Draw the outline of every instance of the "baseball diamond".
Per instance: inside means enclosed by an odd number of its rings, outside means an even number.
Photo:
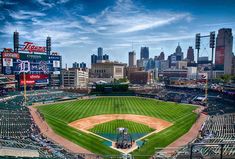
[[[120,154],[120,152],[104,144],[108,140],[92,133],[97,133],[97,129],[101,129],[104,125],[108,126],[107,130],[98,130],[104,133],[112,133],[111,127],[115,128],[118,118],[122,120],[122,127],[126,127],[130,128],[132,123],[135,126],[135,132],[140,133],[142,132],[146,134],[151,133],[150,135],[140,139],[146,143],[139,148],[133,151],[132,154],[137,155],[145,154],[148,155],[153,155],[157,148],[162,148],[167,146],[186,133],[191,127],[196,120],[197,115],[194,111],[197,107],[191,105],[160,101],[159,100],[136,97],[100,97],[98,98],[86,99],[54,104],[39,106],[37,108],[54,132],[63,137],[77,144],[94,153],[103,155]],[[121,117],[125,114],[144,116],[157,119],[169,124],[167,127],[161,130],[154,132],[154,128],[138,120],[130,120],[133,118]],[[71,123],[88,118],[89,117],[99,120],[99,115],[107,115],[116,116],[116,118],[106,120],[103,122],[97,123],[90,127],[88,126],[85,132],[81,129],[71,126]],[[132,133],[134,130],[130,129]]]

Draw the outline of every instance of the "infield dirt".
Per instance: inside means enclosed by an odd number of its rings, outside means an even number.
[[[169,122],[158,118],[140,115],[128,114],[104,114],[106,115],[101,115],[93,116],[85,118],[80,119],[69,123],[69,126],[71,126],[77,129],[81,130],[86,131],[92,128],[96,125],[108,122],[114,120],[116,120],[121,119],[143,124],[148,126],[154,129],[158,132],[172,125],[173,124]]]

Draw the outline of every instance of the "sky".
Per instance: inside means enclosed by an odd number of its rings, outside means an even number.
[[[57,52],[62,55],[63,63],[63,68],[67,63],[69,67],[74,62],[86,62],[90,67],[90,56],[97,53],[97,47],[103,47],[104,53],[109,54],[111,61],[128,62],[128,52],[134,50],[137,55],[137,60],[140,56],[140,47],[145,46],[149,46],[150,57],[158,56],[162,50],[165,52],[165,56],[172,54],[179,43],[185,55],[189,46],[195,46],[195,34],[207,35],[212,31],[217,31],[221,28],[232,28],[235,33],[235,1],[231,0],[17,0],[0,0],[0,49],[13,47],[13,32],[17,30],[20,35],[20,43],[22,44],[26,41],[32,42],[36,45],[45,46],[46,36],[52,37],[52,51]],[[202,41],[200,56],[210,56],[211,49],[208,46],[209,42],[208,38],[204,38]]]

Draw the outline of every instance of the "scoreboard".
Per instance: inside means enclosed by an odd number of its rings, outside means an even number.
[[[26,84],[29,85],[41,85],[39,86],[45,85],[45,86],[49,84],[50,73],[51,74],[55,74],[60,75],[61,67],[61,56],[54,55],[36,54],[22,53],[2,52],[2,65],[3,63],[2,70],[3,74],[8,75],[15,75],[16,77],[19,81],[20,85],[23,85],[23,77],[22,73],[25,71],[27,72],[26,75]]]

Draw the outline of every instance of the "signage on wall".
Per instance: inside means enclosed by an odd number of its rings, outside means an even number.
[[[26,80],[26,84],[29,85],[47,85],[49,82],[48,75],[40,74],[26,74],[25,76]],[[22,74],[20,77],[20,85],[24,85],[24,78]]]
[[[21,56],[17,53],[3,52],[2,55],[3,58],[10,58],[19,59],[20,57]]]
[[[30,42],[24,42],[24,47],[20,50],[25,51],[29,51],[30,53],[35,52],[40,52],[45,53],[46,51],[46,47],[42,46],[36,46],[32,44],[34,43]]]
[[[13,59],[11,58],[3,58],[3,66],[7,67],[8,66],[12,67],[13,65]]]
[[[60,61],[54,60],[53,63],[53,67],[55,68],[59,68],[60,66]]]
[[[23,72],[30,72],[30,62],[29,61],[25,61],[17,60],[21,63],[19,65],[20,69],[19,73],[20,71],[20,73]]]

